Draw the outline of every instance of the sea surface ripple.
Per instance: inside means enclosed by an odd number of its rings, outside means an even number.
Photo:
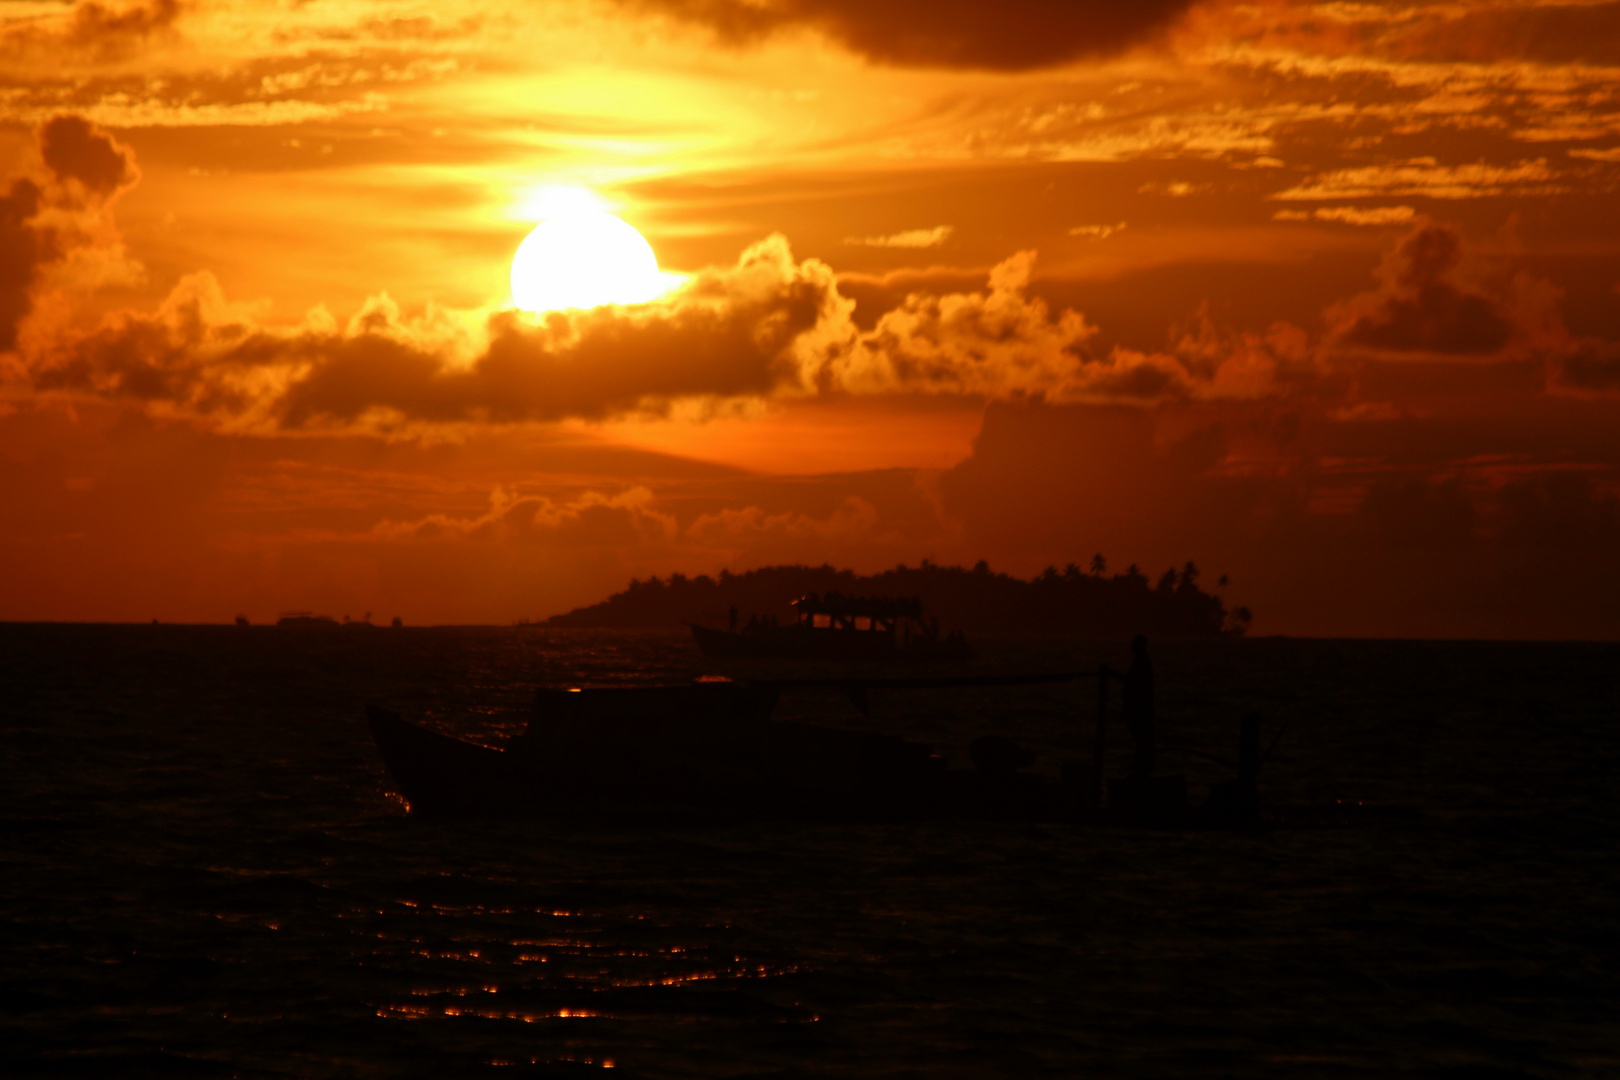
[[[0,1074],[10,1077],[405,1077],[626,1075],[652,1077],[1355,1076],[1560,1077],[1620,1075],[1620,875],[1617,864],[1617,645],[1245,640],[1157,644],[1163,769],[1187,772],[1195,799],[1228,770],[1192,752],[1234,755],[1240,714],[1260,712],[1265,742],[1283,732],[1261,786],[1275,806],[1366,802],[1409,810],[1383,824],[1245,834],[947,822],[899,826],[596,827],[527,821],[439,822],[412,819],[392,790],[364,723],[363,702],[381,701],[441,730],[488,741],[518,731],[535,687],[686,680],[706,668],[684,634],[443,627],[294,633],[267,627],[0,625]],[[874,692],[870,717],[835,691],[789,693],[778,715],[908,734],[962,762],[977,734],[1009,733],[1041,752],[1045,772],[1089,746],[1095,689],[1085,684],[1021,689]],[[1125,662],[1123,643],[986,642],[984,666],[1001,671]],[[1115,729],[1113,771],[1124,772],[1124,733]]]

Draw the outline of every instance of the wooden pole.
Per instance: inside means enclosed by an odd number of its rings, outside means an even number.
[[[1096,798],[1095,805],[1101,807],[1101,797],[1104,785],[1104,766],[1106,741],[1108,694],[1111,669],[1104,663],[1099,666],[1095,724],[1094,729],[1093,782],[1095,786]]]

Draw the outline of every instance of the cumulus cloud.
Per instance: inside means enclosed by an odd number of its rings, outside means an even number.
[[[8,191],[0,197],[0,352],[10,351],[16,345],[18,325],[31,308],[31,289],[41,266],[55,259],[59,253],[54,237],[47,231],[35,228],[32,222],[40,207],[42,192],[37,184],[24,178],[15,180]]]
[[[417,421],[434,423],[543,421],[663,410],[675,398],[755,396],[801,390],[815,359],[819,328],[848,317],[829,268],[814,260],[795,264],[785,242],[776,237],[747,250],[736,265],[696,274],[672,303],[558,313],[539,319],[508,309],[483,322],[435,308],[407,315],[386,296],[374,298],[341,330],[323,311],[292,328],[269,327],[228,303],[210,274],[191,275],[155,313],[121,312],[89,334],[56,341],[32,362],[38,386],[156,402],[240,428],[291,428]]]
[[[844,241],[845,245],[911,249],[922,249],[942,246],[954,230],[952,226],[942,225],[931,228],[910,230],[886,236],[858,237],[846,237]]]
[[[1542,366],[1546,391],[1571,398],[1620,396],[1620,342],[1570,334],[1558,312],[1559,291],[1550,283],[1515,268],[1509,259],[1486,260],[1470,252],[1457,228],[1423,220],[1389,252],[1378,272],[1380,287],[1331,306],[1326,313],[1329,329],[1321,349],[1326,356],[1345,355],[1390,359],[1514,361]]]
[[[16,349],[22,324],[34,308],[48,276],[75,277],[101,279],[131,276],[136,270],[124,254],[107,211],[112,202],[139,179],[132,152],[97,126],[74,114],[51,117],[38,131],[39,150],[46,169],[36,177],[16,177],[0,200],[0,353]]]
[[[1462,235],[1450,226],[1425,222],[1403,238],[1379,270],[1381,288],[1353,298],[1330,309],[1328,316],[1335,345],[1386,353],[1458,357],[1499,357],[1517,333],[1511,300],[1500,291],[1465,282],[1459,273],[1464,253]]]
[[[773,397],[920,394],[1078,402],[1237,401],[1287,395],[1320,383],[1332,352],[1455,357],[1561,356],[1561,385],[1581,392],[1606,392],[1612,381],[1609,352],[1575,349],[1557,321],[1552,289],[1529,278],[1475,273],[1466,266],[1459,232],[1424,222],[1401,240],[1380,270],[1381,286],[1329,310],[1329,335],[1319,347],[1286,323],[1263,333],[1217,330],[1207,318],[1173,336],[1169,349],[1093,348],[1097,329],[1078,310],[1054,310],[1031,289],[1036,253],[1023,251],[993,267],[983,288],[922,287],[908,293],[873,320],[859,325],[831,267],[817,259],[796,260],[785,238],[772,236],[744,250],[735,264],[701,270],[673,293],[652,303],[548,313],[403,310],[385,295],[372,298],[343,327],[321,308],[296,325],[267,323],[258,309],[230,302],[207,272],[186,276],[156,310],[119,312],[88,328],[69,318],[34,327],[19,347],[17,330],[44,264],[71,229],[36,230],[49,200],[99,212],[138,175],[129,152],[80,118],[58,118],[41,130],[42,148],[52,170],[49,186],[18,184],[6,198],[0,227],[29,241],[10,246],[0,269],[0,315],[36,389],[143,402],[153,411],[203,418],[231,431],[344,430],[402,433],[424,426],[700,414]]]
[[[1025,295],[1036,253],[1022,251],[991,270],[988,291],[939,295],[916,292],[881,317],[872,331],[854,337],[847,348],[830,357],[828,367],[831,385],[858,393],[907,392],[994,394],[1054,391],[1073,378],[1085,362],[1081,347],[1097,330],[1080,314],[1068,309],[1053,319],[1044,301]]]
[[[134,185],[139,176],[132,153],[83,117],[74,115],[63,115],[49,119],[41,129],[39,138],[41,154],[47,166],[63,181],[80,185],[91,197],[106,199],[123,187]]]
[[[875,62],[903,66],[965,68],[1016,71],[1055,65],[1082,57],[1119,52],[1158,33],[1187,8],[1191,0],[1145,0],[1129,5],[1105,0],[1069,0],[1064,4],[1040,0],[1014,0],[992,5],[970,0],[777,0],[761,3],[750,0],[619,0],[626,5],[659,12],[708,27],[729,43],[748,44],[783,28],[802,26],[818,30]]]
[[[538,318],[508,309],[486,318],[434,308],[408,314],[386,296],[374,298],[342,329],[322,310],[292,328],[267,325],[248,307],[231,304],[206,272],[186,277],[154,312],[118,312],[89,332],[67,326],[28,355],[37,388],[143,401],[158,409],[206,417],[231,430],[364,428],[395,431],[408,424],[502,423],[667,414],[678,403],[832,394],[1037,395],[1058,401],[1222,395],[1245,380],[1229,377],[1242,366],[1122,350],[1097,358],[1086,347],[1096,328],[1075,310],[1054,311],[1028,291],[1035,253],[1018,253],[991,270],[985,290],[941,293],[914,292],[863,331],[853,320],[854,301],[840,295],[832,269],[816,259],[798,261],[779,235],[748,248],[734,265],[701,271],[667,299],[649,304],[554,313]]]

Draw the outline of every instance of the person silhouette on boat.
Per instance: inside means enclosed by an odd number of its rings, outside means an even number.
[[[1152,775],[1156,756],[1154,726],[1154,676],[1152,664],[1147,651],[1147,638],[1138,634],[1131,642],[1133,658],[1129,668],[1123,677],[1123,711],[1133,742],[1135,751],[1131,770],[1133,778],[1146,779]]]

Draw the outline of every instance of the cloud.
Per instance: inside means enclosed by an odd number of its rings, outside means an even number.
[[[1056,4],[1040,0],[1010,0],[996,5],[967,0],[776,0],[764,4],[750,0],[619,0],[623,4],[704,25],[732,44],[749,44],[783,28],[806,27],[820,31],[871,61],[898,66],[960,68],[1017,71],[1056,65],[1079,58],[1120,52],[1157,34],[1189,6],[1189,0],[1144,0],[1130,5],[1103,0],[1072,0]]]
[[[914,292],[864,330],[853,321],[854,301],[840,295],[833,270],[817,259],[798,261],[779,235],[749,247],[734,266],[702,270],[668,298],[649,304],[554,313],[538,318],[508,309],[489,316],[432,308],[406,314],[388,296],[373,297],[342,329],[321,309],[296,327],[265,326],[251,307],[230,303],[210,274],[187,276],[154,312],[117,312],[89,331],[65,325],[30,352],[27,360],[37,389],[145,402],[156,410],[208,418],[229,430],[358,429],[397,433],[414,424],[511,423],[668,414],[674,406],[824,394],[946,394],[990,398],[1033,394],[1057,401],[1112,399],[1143,401],[1235,392],[1248,397],[1269,380],[1230,376],[1250,363],[1256,350],[1236,349],[1230,363],[1121,350],[1096,358],[1085,347],[1097,330],[1077,311],[1054,312],[1027,291],[1036,255],[1023,252],[994,267],[984,291]]]
[[[1409,223],[1417,216],[1413,207],[1403,205],[1388,207],[1318,207],[1314,211],[1292,210],[1279,210],[1273,216],[1275,220],[1292,221],[1303,221],[1313,219],[1338,222],[1358,226],[1384,226]]]
[[[854,337],[845,349],[829,357],[827,369],[831,386],[857,393],[916,392],[1002,395],[1056,390],[1074,377],[1085,361],[1080,348],[1097,331],[1078,313],[1066,310],[1053,319],[1043,301],[1024,295],[1035,261],[1035,252],[1021,252],[997,266],[990,274],[988,292],[941,294],[914,293],[879,319],[873,330]]]
[[[0,29],[0,51],[13,53],[41,50],[58,51],[65,46],[107,57],[120,55],[147,38],[172,31],[182,11],[180,0],[157,0],[125,6],[113,7],[94,0],[81,0],[66,13],[48,18],[24,21]]]
[[[1429,68],[1432,78],[1447,79],[1486,65],[1497,65],[1508,76],[1534,75],[1538,69],[1594,69],[1620,60],[1620,6],[1610,2],[1540,2],[1536,0],[1509,0],[1489,5],[1385,5],[1368,3],[1228,5],[1200,5],[1188,23],[1189,37],[1216,41],[1227,47],[1321,58],[1360,60],[1396,67]]]
[[[152,0],[145,4],[138,3],[127,7],[113,8],[93,0],[83,0],[74,7],[71,16],[71,35],[76,40],[88,43],[101,43],[113,39],[139,38],[169,29],[179,17],[181,6],[179,0]]]
[[[1403,163],[1352,168],[1320,174],[1306,183],[1272,194],[1270,199],[1293,201],[1333,200],[1385,196],[1422,196],[1438,199],[1463,199],[1510,194],[1547,194],[1562,190],[1544,158],[1504,166],[1476,163],[1453,166],[1438,165],[1432,158],[1417,158]]]
[[[46,171],[36,178],[16,177],[0,200],[0,353],[17,348],[23,322],[34,309],[47,276],[113,279],[132,276],[137,269],[125,256],[106,211],[114,200],[139,180],[132,151],[77,114],[51,117],[36,133]]]
[[[653,493],[645,487],[636,487],[612,496],[589,490],[574,501],[559,503],[543,496],[524,496],[509,488],[499,486],[491,492],[489,512],[470,519],[439,513],[408,522],[381,521],[365,536],[372,539],[544,544],[551,546],[631,547],[670,539],[676,532],[675,518],[652,509]]]
[[[871,502],[856,496],[850,496],[825,519],[817,519],[805,514],[788,511],[772,514],[756,506],[737,509],[726,509],[698,516],[684,532],[688,538],[706,545],[720,547],[757,547],[761,539],[780,540],[830,540],[847,542],[871,533],[876,527],[878,514]]]
[[[1442,61],[1486,63],[1527,59],[1544,63],[1612,63],[1620,58],[1620,6],[1612,2],[1584,3],[1552,3],[1520,2],[1477,7],[1441,5],[1428,9],[1399,9],[1384,36],[1383,49],[1393,54]],[[1371,5],[1342,5],[1344,9],[1372,12]]]
[[[677,398],[758,396],[804,389],[805,368],[813,363],[818,327],[844,319],[831,270],[813,259],[796,265],[784,241],[774,237],[747,250],[736,265],[695,274],[673,303],[555,313],[541,320],[509,309],[478,323],[473,316],[432,308],[406,315],[387,296],[374,297],[342,330],[322,311],[292,329],[261,325],[245,310],[228,303],[210,274],[191,275],[154,313],[123,312],[92,332],[54,342],[33,360],[36,384],[45,389],[75,390],[158,403],[242,429],[365,426],[416,421],[434,423],[543,421],[661,411]]]
[[[1126,229],[1127,222],[1121,221],[1114,224],[1106,224],[1075,226],[1068,230],[1068,234],[1072,236],[1080,236],[1095,240],[1100,240]]]
[[[1620,395],[1620,343],[1590,338],[1571,341],[1567,348],[1556,352],[1550,363],[1549,387],[1556,392],[1575,396]]]
[[[858,323],[831,267],[817,259],[796,260],[785,238],[772,236],[744,250],[734,265],[706,268],[659,302],[530,316],[518,311],[403,310],[385,294],[370,298],[344,327],[320,308],[299,324],[269,324],[256,307],[230,302],[209,273],[191,274],[154,310],[116,312],[91,327],[71,318],[35,319],[27,336],[18,333],[46,265],[70,265],[50,243],[80,251],[112,251],[63,224],[40,233],[41,208],[52,199],[111,224],[105,209],[138,175],[132,153],[80,117],[55,118],[41,130],[42,151],[53,170],[47,187],[16,185],[6,202],[5,228],[30,240],[7,247],[1,324],[38,391],[139,402],[155,413],[201,418],[229,431],[355,430],[402,436],[425,427],[714,414],[766,399],[832,395],[949,395],[991,400],[1024,397],[1063,402],[1249,401],[1323,390],[1330,354],[1500,358],[1561,353],[1560,385],[1574,392],[1606,392],[1608,361],[1573,348],[1557,320],[1554,294],[1546,284],[1465,267],[1460,233],[1422,222],[1385,259],[1380,287],[1329,309],[1329,334],[1318,348],[1287,323],[1262,333],[1219,330],[1204,316],[1165,350],[1093,347],[1097,329],[1080,311],[1053,309],[1030,289],[1037,255],[1022,251],[993,267],[983,288],[956,288],[925,278],[871,321]],[[1322,208],[1329,219],[1394,216],[1395,210]]]
[[[0,199],[0,354],[16,346],[18,326],[32,306],[31,289],[41,266],[57,258],[60,253],[52,234],[33,227],[33,220],[40,207],[43,192],[39,186],[27,179],[17,179]]]
[[[1457,357],[1499,356],[1515,335],[1514,315],[1508,297],[1462,281],[1458,273],[1464,254],[1461,234],[1453,227],[1425,222],[1401,239],[1379,271],[1382,287],[1334,306],[1328,314],[1333,342],[1338,346],[1388,353]]]
[[[1167,182],[1151,181],[1140,185],[1137,190],[1139,194],[1160,194],[1175,198],[1184,198],[1201,192],[1208,189],[1208,184],[1196,184],[1192,182],[1176,180]]]
[[[861,237],[846,237],[844,241],[845,245],[911,249],[921,249],[942,246],[954,230],[952,226],[942,225],[929,229],[918,229],[901,232],[887,236]]]
[[[1514,361],[1542,366],[1545,390],[1557,397],[1620,397],[1620,342],[1569,333],[1558,311],[1559,291],[1548,282],[1517,269],[1507,260],[1487,261],[1470,252],[1457,228],[1422,220],[1389,252],[1379,270],[1380,287],[1331,306],[1327,311],[1328,332],[1322,344],[1323,355],[1389,359]],[[1359,418],[1349,406],[1340,412],[1345,418]]]
[[[46,164],[62,181],[77,183],[93,198],[107,199],[123,188],[134,185],[139,177],[132,152],[82,116],[62,115],[48,120],[40,130],[40,150]]]

